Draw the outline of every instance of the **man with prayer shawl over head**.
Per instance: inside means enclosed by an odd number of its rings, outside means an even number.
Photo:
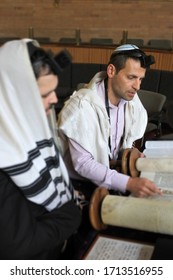
[[[58,100],[55,91],[58,84],[58,75],[61,70],[61,64],[57,62],[54,56],[40,47],[37,41],[26,39],[21,39],[8,42],[1,46],[0,51],[0,124],[1,128],[0,141],[0,221],[1,228],[0,233],[0,259],[56,259],[61,258],[61,252],[67,239],[75,233],[80,223],[80,212],[68,174],[67,170],[57,148],[54,128],[53,122],[48,120],[52,113],[52,107]]]

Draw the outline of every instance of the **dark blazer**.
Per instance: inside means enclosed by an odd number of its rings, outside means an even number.
[[[29,202],[24,196],[19,189],[5,173],[0,170],[0,258],[5,260],[10,259],[56,259],[61,258],[60,252],[65,240],[75,233],[80,223],[81,219],[80,211],[73,201],[70,201],[61,207],[50,212],[46,211],[42,206]]]

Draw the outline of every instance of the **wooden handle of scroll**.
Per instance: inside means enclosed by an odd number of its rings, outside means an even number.
[[[109,192],[106,188],[102,187],[98,187],[94,192],[91,198],[89,208],[89,214],[90,220],[92,227],[96,230],[102,230],[106,228],[107,226],[102,222],[101,215],[101,206],[104,199],[109,193]]]
[[[126,148],[122,153],[121,158],[118,160],[110,160],[110,168],[113,169],[117,170],[117,171],[130,176],[133,177],[137,177],[139,176],[139,172],[136,167],[136,161],[140,156],[141,153],[140,152],[137,148]]]

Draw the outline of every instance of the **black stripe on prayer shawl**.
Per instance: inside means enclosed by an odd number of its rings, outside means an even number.
[[[54,142],[53,137],[49,140],[43,140],[36,143],[37,147],[32,150],[28,152],[28,159],[23,163],[17,164],[13,166],[3,169],[11,177],[13,177],[13,179],[16,184],[21,190],[25,196],[27,198],[31,201],[35,202],[42,205],[47,209],[50,210],[60,206],[67,201],[73,198],[74,193],[71,184],[68,185],[64,179],[60,169],[60,165],[59,152]],[[34,168],[34,160],[38,160],[39,164],[39,157],[41,164],[40,169]],[[29,171],[33,169],[34,177],[29,177],[30,179],[25,180],[25,174],[27,179],[30,175]],[[51,157],[48,149],[46,148],[50,148],[53,153]],[[46,195],[43,195],[45,191]]]
[[[38,147],[41,148],[48,147],[49,146],[50,147],[54,145],[54,141],[53,138],[51,138],[48,140],[44,139],[44,140],[37,142],[36,142]]]
[[[43,191],[48,187],[52,180],[52,179],[48,170],[46,169],[42,172],[41,176],[34,182],[32,184],[25,186],[20,186],[21,190],[22,190],[26,197],[30,198],[36,195],[37,195]],[[61,183],[65,183],[64,184],[67,188],[67,185],[65,181],[64,181],[62,176],[57,176],[53,181],[55,185],[57,185]],[[58,192],[56,192],[55,197],[57,193]]]
[[[47,179],[50,179],[50,180],[44,181],[45,177],[45,173],[44,175],[44,179],[42,176],[42,181],[41,179],[38,183],[37,181],[36,184],[28,189],[21,188],[24,194],[24,195],[30,199],[35,196],[42,192],[43,191],[47,188],[50,182],[51,182],[50,175],[47,176]],[[60,199],[60,200],[56,207],[59,207],[57,206],[61,205],[61,198],[65,195],[66,197],[66,190],[62,191],[59,193],[57,188],[55,188],[54,192],[44,201],[42,203],[43,206],[48,206],[59,194]],[[56,178],[56,182],[60,183],[64,183],[67,186],[63,180],[62,176]]]
[[[34,182],[37,183],[33,186],[29,186],[32,187],[28,189],[22,188],[22,190],[25,196],[29,198],[27,199],[30,199],[35,196],[37,195],[46,189],[51,181],[52,180],[47,180],[47,184],[45,179],[45,181],[44,182],[45,177],[45,173],[44,175],[40,181],[38,182]],[[61,198],[64,196],[67,196],[67,193],[65,188],[64,191],[58,192],[58,191],[57,187],[52,194],[44,201],[43,200],[41,204],[46,207],[47,206],[58,196],[60,197],[58,204],[55,206],[58,207],[62,204]],[[65,187],[68,187],[64,180],[63,180],[62,176],[58,177],[54,180],[54,181],[56,185],[60,183],[64,183]],[[48,175],[47,179],[50,179],[50,175]],[[68,189],[71,189],[71,185],[70,188]]]
[[[20,174],[21,174],[29,170],[32,166],[33,165],[32,160],[33,159],[39,156],[40,154],[38,150],[37,152],[37,156],[36,156],[30,160],[29,158],[26,162],[19,164],[4,168],[3,170],[10,176],[14,176]]]
[[[34,196],[40,193],[46,189],[48,187],[52,180],[49,170],[45,169],[44,172],[42,169],[42,173],[39,178],[32,183],[32,184],[25,186],[20,186],[21,189],[25,195],[25,196],[30,197]],[[59,182],[62,182],[62,177],[60,181],[59,179]]]
[[[45,203],[41,204],[46,207],[47,206],[55,199],[58,194],[59,194],[59,198],[60,197],[59,203],[55,206],[58,207],[62,204],[61,199],[63,196],[67,196],[67,193],[65,188],[64,191],[59,192],[61,193],[58,193],[58,191],[56,188],[56,192],[55,192],[49,197],[50,198],[43,202]],[[67,188],[67,185],[65,183],[64,181],[64,183]],[[64,180],[60,181],[63,182],[63,181]]]
[[[58,168],[59,166],[59,156],[57,159],[57,154],[56,156],[47,158],[45,160],[47,165],[50,171],[52,168]]]
[[[42,205],[46,207],[49,211],[59,206],[73,198],[74,193],[71,184],[67,184],[63,175],[63,170],[64,166],[61,167],[60,157],[59,152],[54,142],[53,137],[49,140],[43,140],[36,143],[37,147],[32,150],[28,152],[28,158],[25,162],[8,167],[3,169],[12,179],[15,183],[29,200]],[[50,157],[49,151],[52,153]],[[65,173],[66,175],[66,171],[64,168]]]
[[[42,149],[47,147],[51,147],[55,144],[54,143],[53,139],[49,139],[51,140],[43,140],[39,142],[36,142],[37,146],[36,148],[28,152],[28,160],[25,162],[15,165],[9,167],[3,168],[4,171],[8,173],[9,176],[13,176],[24,173],[25,172],[31,168],[33,164],[32,165],[32,161],[36,158],[40,156],[40,149]],[[59,165],[59,161],[58,163],[55,163],[57,159],[55,155],[55,157],[54,164]],[[44,160],[48,163],[51,160],[48,158]]]
[[[39,170],[37,179],[30,184],[25,185],[27,184],[20,185],[20,187],[26,197],[30,198],[36,196],[47,188],[49,187],[49,185],[52,181],[53,180],[55,184],[55,180],[56,181],[56,185],[60,183],[63,183],[63,179],[61,175],[53,179],[51,177],[50,171],[55,168],[56,169],[60,168],[59,167],[59,154],[55,148],[55,156],[50,157],[44,159],[46,164],[45,168]],[[28,153],[29,157],[27,161],[27,162],[8,168],[4,171],[8,172],[9,176],[19,176],[25,172],[26,172],[31,168],[33,164],[32,162],[35,158],[39,158],[40,154],[41,155],[39,150],[37,148],[36,148]],[[55,143],[51,140],[52,141],[42,141],[38,143],[39,149],[44,148],[48,146],[51,146]],[[54,195],[54,198],[57,194],[56,190],[55,192],[52,196]]]

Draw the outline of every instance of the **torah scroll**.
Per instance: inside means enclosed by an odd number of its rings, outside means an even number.
[[[173,235],[173,201],[171,200],[154,199],[146,198],[138,198],[130,196],[122,196],[110,195],[108,190],[102,187],[98,187],[94,192],[90,202],[89,213],[90,217],[90,221],[92,225],[96,230],[100,230],[105,229],[108,225],[128,228],[158,233],[165,234]]]
[[[173,173],[173,158],[160,158],[162,159],[154,158],[138,158],[135,163],[136,164],[136,168],[138,171],[142,171],[159,172],[169,172]]]
[[[104,187],[97,188],[90,202],[90,220],[93,227],[97,230],[104,229],[107,225],[123,227],[153,232],[157,233],[173,235],[173,168],[173,157],[151,158],[140,158],[140,152],[134,148],[132,149],[126,149],[123,154],[122,159],[122,169],[125,175],[129,170],[132,177],[138,176],[147,178],[153,181],[162,191],[162,196],[157,196],[146,198],[138,198],[131,196],[120,196],[110,195],[108,191]]]
[[[173,202],[171,201],[146,199],[130,197],[108,195],[102,200],[101,211],[101,218],[102,222],[106,225],[118,226],[123,227],[159,233],[173,235]]]

